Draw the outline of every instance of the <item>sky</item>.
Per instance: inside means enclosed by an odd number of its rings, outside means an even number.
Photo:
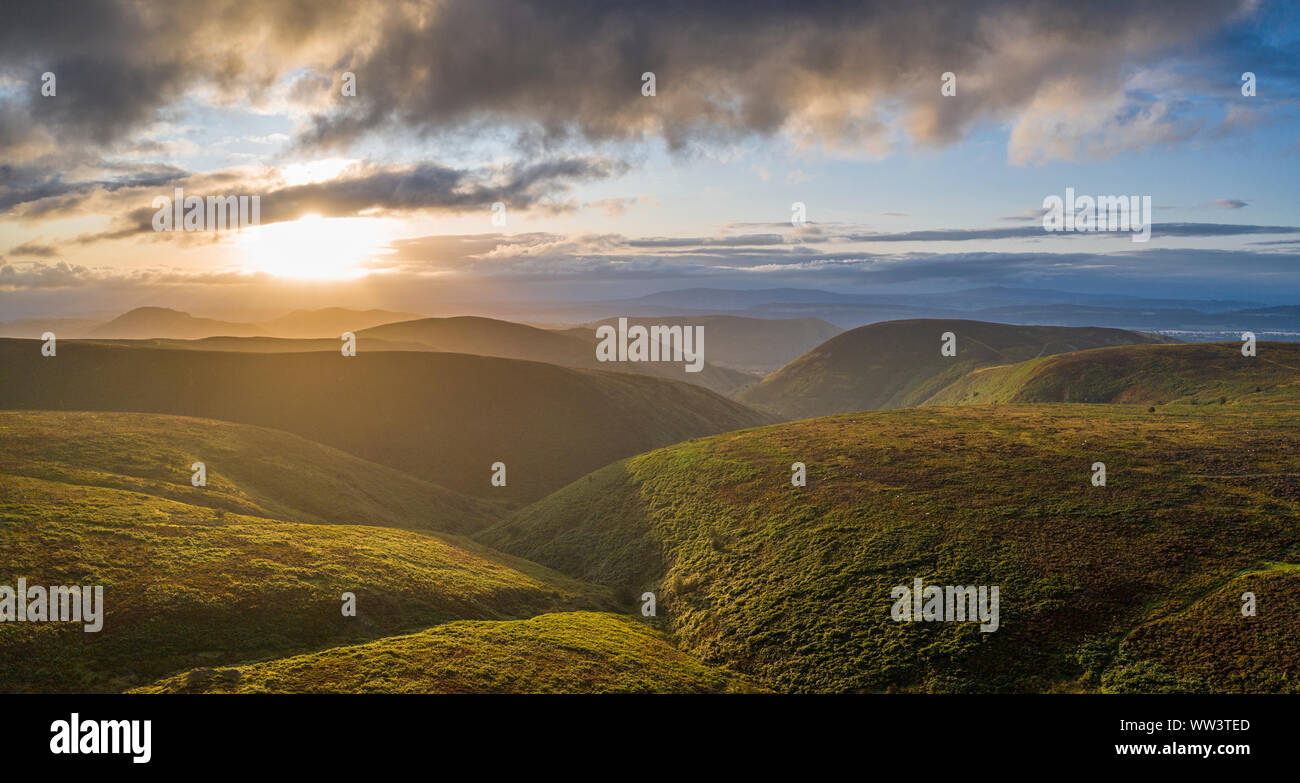
[[[1300,304],[1300,10],[1294,2],[1162,0],[1123,2],[781,3],[446,0],[442,2],[74,2],[50,5],[4,0],[0,38],[0,319],[110,315],[141,305],[175,306],[202,315],[276,312],[292,306],[380,307],[430,313],[446,302],[614,299],[673,289],[798,287],[869,293],[952,291],[994,285],[1144,296]],[[1150,197],[1151,238],[1137,243],[1130,232],[1046,231],[1042,215],[1046,199],[1075,195]],[[155,230],[156,203],[177,189],[198,197],[258,196],[260,224],[232,230]]]

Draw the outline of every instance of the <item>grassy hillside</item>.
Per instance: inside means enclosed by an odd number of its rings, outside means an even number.
[[[755,380],[748,374],[707,361],[699,373],[686,372],[682,363],[628,362],[600,362],[596,360],[594,327],[589,330],[553,331],[518,323],[488,318],[466,317],[428,318],[376,327],[359,333],[358,339],[425,345],[429,350],[545,362],[569,367],[631,373],[672,379],[702,386],[724,395]],[[706,357],[710,356],[706,330]]]
[[[42,357],[38,341],[0,340],[0,363],[9,375],[0,390],[0,409],[22,409],[159,412],[251,424],[287,431],[460,492],[512,502],[534,499],[616,459],[694,437],[766,423],[771,419],[697,386],[630,374],[575,370],[547,364],[445,353],[363,352],[353,358],[334,353],[262,354],[164,350],[62,342],[55,357]],[[491,486],[492,463],[506,463],[507,486]]]
[[[532,564],[497,554],[462,539],[376,526],[295,523],[242,515],[121,489],[7,475],[0,476],[0,584],[15,586],[21,576],[31,585],[103,585],[106,609],[102,632],[86,634],[79,623],[6,622],[0,637],[0,692],[118,691],[191,668],[286,656],[334,645],[361,642],[459,619],[514,619],[573,608],[607,608],[610,602],[600,593]],[[346,590],[357,595],[357,617],[343,617],[341,597]]]
[[[686,316],[629,317],[629,324],[654,325],[687,325],[704,327],[706,356],[710,361],[752,373],[769,373],[842,332],[840,328],[818,318],[763,319],[726,315],[694,315]],[[588,337],[593,335],[596,327],[603,324],[617,326],[618,320],[615,316],[566,333]]]
[[[1152,405],[1175,404],[1221,404],[1251,407],[1268,403],[1300,403],[1300,343],[1258,343],[1256,357],[1242,357],[1240,343],[1209,343],[1131,346],[1089,350],[977,370],[951,384],[926,402],[937,405],[1043,402],[1127,403]]]
[[[879,323],[850,330],[830,340],[738,394],[740,401],[793,419],[855,411],[917,406],[962,376],[980,367],[1017,362],[1042,356],[1103,346],[1169,342],[1166,338],[1115,329],[1077,327],[1021,326],[973,321],[920,319]],[[941,356],[941,336],[947,331],[956,334],[956,357]]]
[[[1300,692],[1300,568],[1293,561],[1300,558],[1298,550],[1290,563],[1269,563],[1244,571],[1181,612],[1140,626],[1122,641],[1117,661],[1102,679],[1103,689],[1109,692]],[[1255,594],[1255,616],[1243,617],[1243,595],[1248,592]]]
[[[406,474],[284,432],[211,420],[150,414],[24,411],[0,411],[0,474],[132,491],[231,513],[310,523],[328,522],[377,525],[465,533],[484,528],[501,513],[496,506],[420,480]],[[191,464],[203,461],[207,471],[207,485],[201,488],[191,485]]]
[[[268,692],[427,693],[690,693],[753,690],[742,678],[701,664],[666,643],[658,632],[631,617],[584,612],[542,615],[528,620],[489,622],[469,621],[444,624],[413,635],[387,638],[364,645],[334,648],[315,653],[232,668],[194,670],[136,690],[148,693],[264,693]]]
[[[1164,668],[1179,660],[1206,690],[1297,690],[1292,650],[1300,648],[1300,622],[1270,614],[1267,635],[1225,625],[1214,664],[1198,649],[1195,629],[1136,632],[1184,616],[1216,591],[1234,589],[1243,572],[1300,560],[1300,480],[1293,467],[1300,444],[1294,409],[1166,408],[1152,415],[1143,406],[1051,406],[920,409],[819,418],[687,442],[622,461],[582,478],[480,536],[488,543],[581,578],[635,591],[657,590],[659,612],[679,647],[711,664],[727,664],[780,691],[1047,691],[1159,686]],[[935,585],[999,585],[1001,628],[990,634],[969,623],[901,623],[890,620],[891,588],[918,578]],[[791,462],[807,463],[808,486],[791,487]],[[1092,462],[1106,462],[1108,486],[1090,485]],[[1279,612],[1274,589],[1268,611]]]

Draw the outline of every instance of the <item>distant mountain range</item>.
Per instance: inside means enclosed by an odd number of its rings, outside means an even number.
[[[662,292],[624,301],[638,304],[732,310],[740,310],[772,304],[821,304],[887,306],[937,306],[966,310],[1019,304],[1028,305],[1052,303],[1101,306],[1187,308],[1213,312],[1247,308],[1259,304],[1254,302],[1223,300],[1182,300],[1068,292],[1058,290],[988,286],[941,293],[901,294],[857,294],[792,288],[742,290],[699,288]]]
[[[623,308],[631,314],[650,308],[686,315],[701,311],[724,311],[747,317],[769,319],[818,318],[845,329],[884,321],[923,318],[959,318],[1025,325],[1097,326],[1174,334],[1184,341],[1215,341],[1237,336],[1246,329],[1276,340],[1300,340],[1300,306],[1261,307],[1256,301],[1166,299],[1001,287],[988,287],[943,293],[911,294],[848,294],[809,289],[765,289],[745,291],[701,288],[657,293],[645,297],[605,303],[609,309]]]
[[[668,316],[698,318],[723,315],[762,320],[819,319],[844,330],[882,321],[925,318],[955,318],[1027,325],[1094,326],[1166,333],[1185,341],[1216,341],[1238,338],[1241,331],[1253,331],[1272,340],[1300,340],[1300,305],[1267,306],[1257,301],[1163,298],[992,286],[940,293],[847,293],[813,289],[779,288],[745,290],[699,288],[665,291],[635,298],[518,304],[489,303],[463,311],[540,325],[553,324],[580,325],[618,317],[661,319]]]
[[[749,372],[771,371],[771,364],[754,364],[752,351],[739,347],[744,341],[759,342],[756,330],[767,322],[799,320],[805,323],[784,325],[780,342],[801,347],[790,358],[814,346],[803,344],[816,335],[832,336],[829,329],[848,329],[884,321],[925,318],[954,318],[1024,325],[1093,326],[1163,333],[1188,342],[1238,339],[1243,330],[1271,340],[1300,341],[1300,305],[1265,306],[1252,301],[1161,298],[994,286],[939,293],[848,293],[809,289],[785,288],[743,290],[700,288],[666,291],[635,298],[598,301],[466,304],[445,315],[486,317],[554,329],[585,328],[620,317],[667,324],[669,318],[690,318],[692,323],[710,323],[716,353],[709,353],[709,361]],[[0,323],[0,337],[36,338],[48,330],[62,337],[111,339],[241,337],[328,338],[388,324],[426,319],[426,315],[395,311],[334,308],[296,311],[265,322],[226,321],[158,307],[141,307],[108,321],[80,318],[24,319]],[[738,351],[720,350],[728,343]],[[769,346],[779,354],[783,345]],[[748,338],[736,333],[750,331]]]
[[[0,323],[0,337],[39,338],[44,331],[52,331],[60,338],[144,339],[160,338],[175,339],[195,339],[216,337],[338,338],[343,331],[358,331],[383,324],[421,318],[421,315],[383,310],[355,310],[337,307],[314,310],[297,310],[263,323],[238,322],[199,317],[173,309],[149,306],[137,308],[105,322],[88,319],[63,318],[57,319],[24,319]]]

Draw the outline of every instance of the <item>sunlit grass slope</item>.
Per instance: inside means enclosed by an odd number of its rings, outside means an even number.
[[[1141,345],[1094,349],[976,370],[935,395],[925,404],[942,405],[1038,402],[1122,403],[1156,405],[1173,404],[1228,405],[1248,408],[1264,404],[1300,404],[1300,343],[1258,343],[1256,357],[1243,357],[1240,343],[1205,343],[1166,345]]]
[[[245,515],[110,486],[136,481],[127,477],[114,482],[95,475],[92,486],[0,473],[0,584],[15,586],[20,576],[30,585],[103,585],[106,608],[102,632],[86,634],[80,624],[38,622],[6,623],[0,629],[0,692],[117,691],[195,667],[278,657],[416,630],[450,620],[524,618],[545,612],[579,608],[602,609],[612,605],[603,591],[581,585],[539,566],[493,552],[465,539],[387,527],[287,522]],[[356,594],[357,617],[342,616],[342,593]]]
[[[1299,641],[1296,622],[1269,615],[1270,635],[1250,635],[1246,625],[1224,625],[1217,663],[1206,663],[1195,633],[1168,631],[1146,646],[1135,629],[1183,616],[1204,598],[1265,563],[1297,563],[1300,432],[1292,409],[1167,408],[1150,415],[1145,407],[1044,405],[1014,408],[931,408],[827,417],[690,441],[625,460],[578,480],[481,535],[486,542],[578,577],[631,590],[657,590],[659,611],[680,647],[713,664],[726,663],[780,691],[1008,691],[1099,690],[1122,667],[1129,687],[1159,689],[1176,661],[1203,690],[1295,690],[1298,672],[1288,664]],[[969,623],[898,623],[890,619],[891,589],[920,577],[929,585],[999,585],[1001,628],[990,634]],[[807,463],[808,487],[791,487],[791,463]],[[1100,460],[1108,469],[1107,487],[1091,485],[1091,465]],[[1149,662],[1144,676],[1133,660]]]
[[[419,633],[238,667],[197,669],[142,688],[138,692],[167,693],[363,692],[368,693],[686,693],[743,691],[756,689],[739,676],[704,665],[669,645],[657,631],[632,617],[588,612],[543,615],[527,620],[490,622],[470,621],[447,623]]]
[[[1168,692],[1202,692],[1207,691],[1300,693],[1300,567],[1294,563],[1300,558],[1300,550],[1293,550],[1290,563],[1264,563],[1211,590],[1206,596],[1183,611],[1139,627],[1122,642],[1118,662],[1103,676],[1103,688],[1111,692],[1149,691]],[[1246,593],[1254,594],[1255,614],[1246,618],[1242,612]]]
[[[497,507],[285,432],[213,420],[152,414],[39,411],[0,411],[0,473],[128,490],[235,513],[294,521],[382,525],[465,533],[479,529],[493,521]],[[207,471],[207,486],[193,487],[191,465],[202,461]]]
[[[890,409],[920,405],[948,385],[977,368],[1028,360],[1036,357],[1105,346],[1173,342],[1154,335],[1116,329],[1083,327],[1024,326],[955,319],[917,319],[870,324],[841,334],[796,359],[736,396],[744,403],[794,419],[863,410]],[[942,335],[949,332],[955,336],[956,356],[941,355]]]

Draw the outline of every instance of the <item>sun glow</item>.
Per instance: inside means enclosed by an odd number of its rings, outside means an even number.
[[[245,229],[237,241],[244,254],[249,269],[283,277],[305,279],[345,279],[359,277],[367,273],[366,261],[387,239],[383,221],[363,218],[325,218],[315,215],[308,215],[295,221],[277,223]]]

